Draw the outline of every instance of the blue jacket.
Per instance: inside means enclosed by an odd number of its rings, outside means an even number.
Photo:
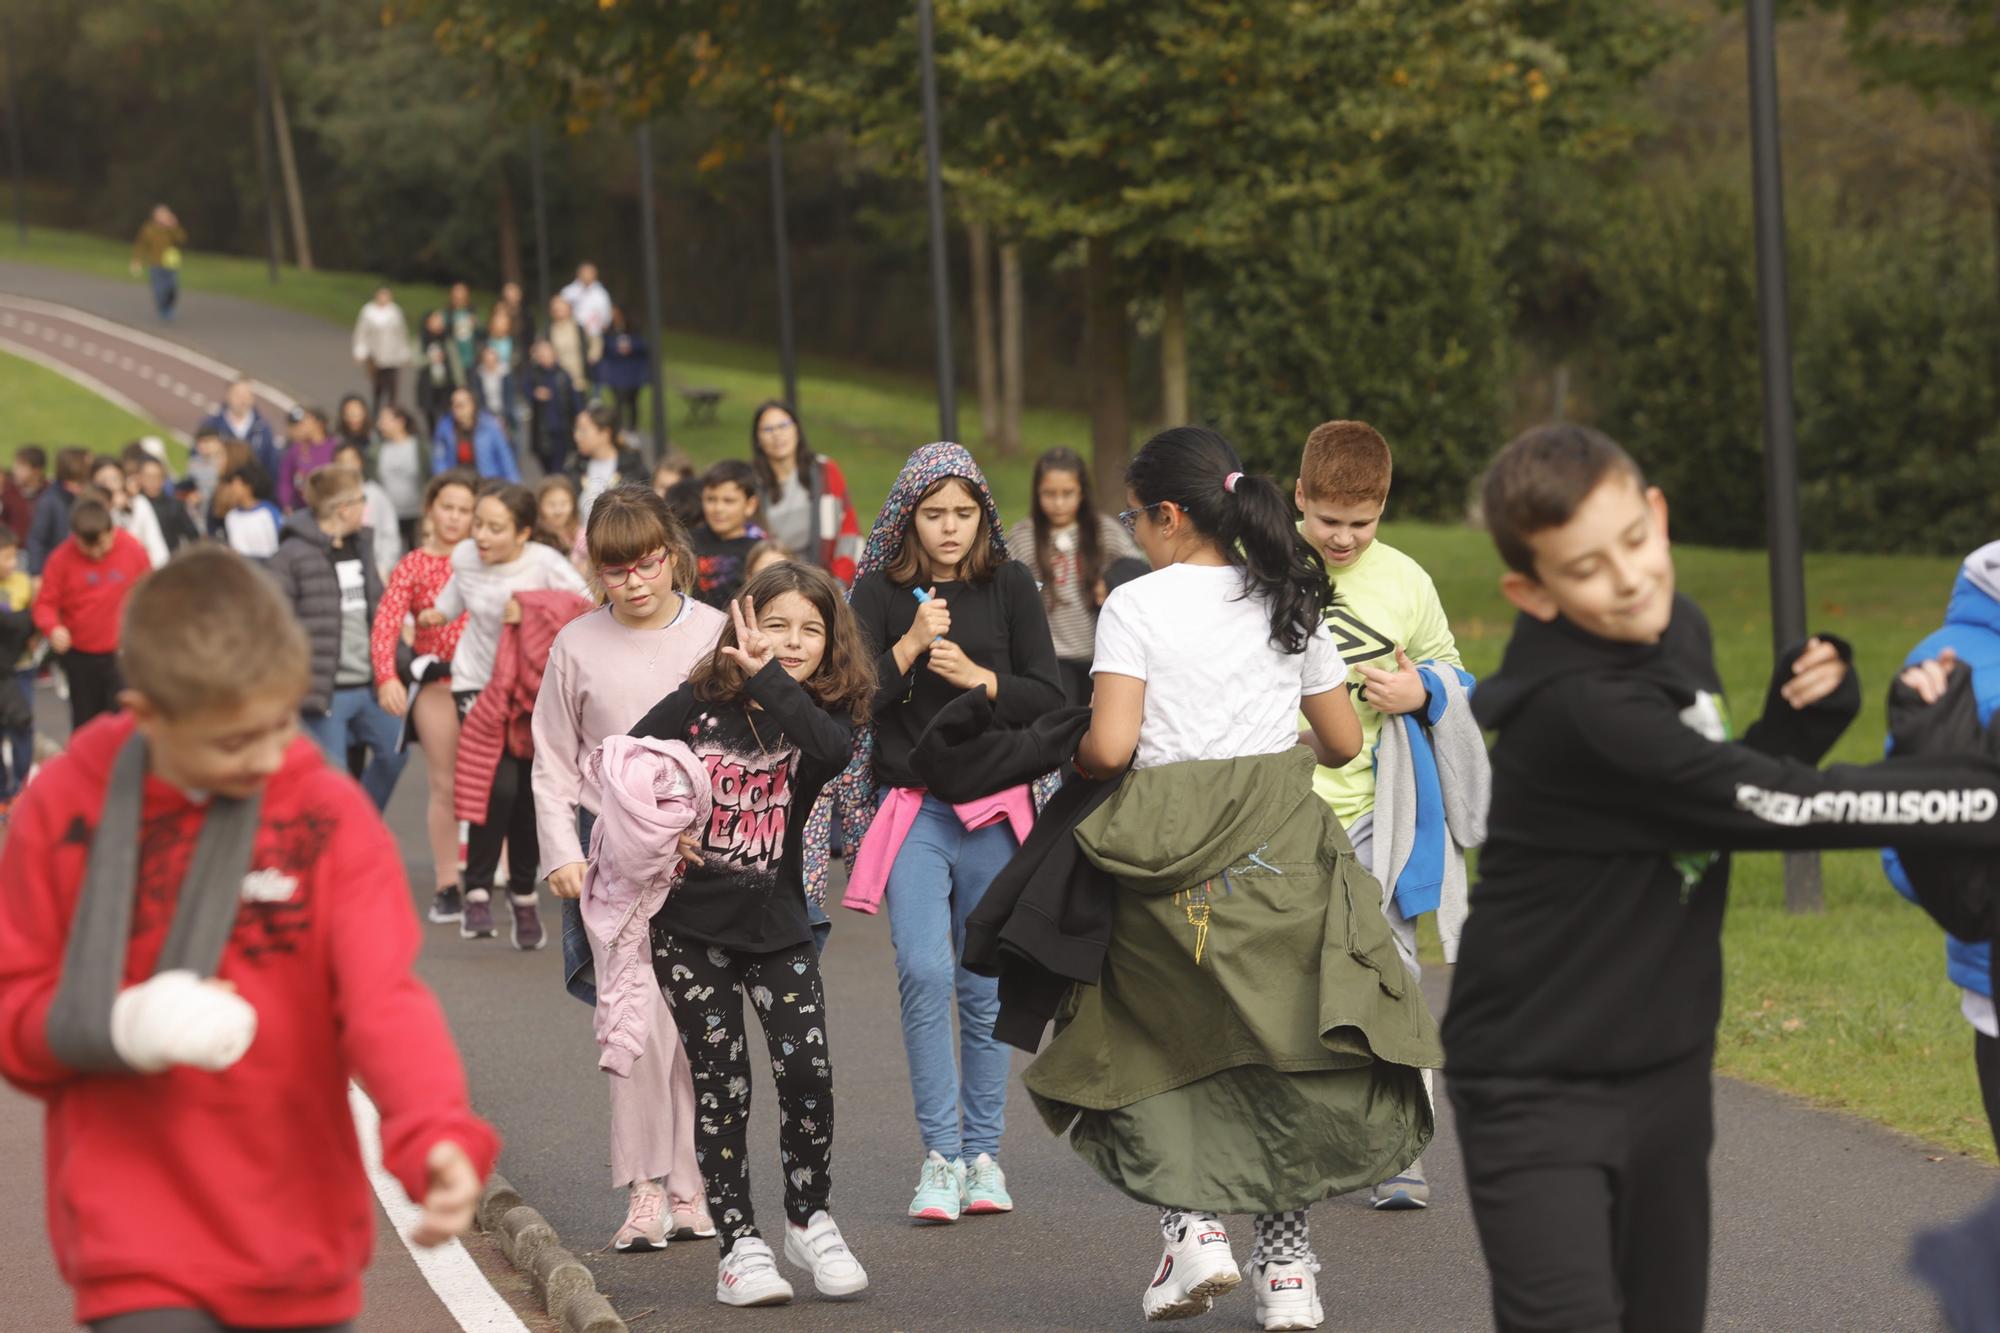
[[[1934,657],[1948,646],[1971,671],[1979,720],[1985,725],[2000,705],[2000,596],[2000,541],[1976,550],[1964,563],[1954,585],[1942,627],[1919,642],[1906,657],[1906,666]],[[1991,998],[1990,944],[1946,937],[1947,973],[1953,984]],[[1894,849],[1885,849],[1881,855],[1890,881],[1901,895],[1915,902],[1915,896]]]
[[[51,482],[37,498],[29,533],[25,535],[26,572],[34,576],[39,576],[49,555],[70,535],[69,514],[74,497],[60,482]]]
[[[271,424],[258,409],[253,408],[250,424],[245,434],[239,437],[231,430],[224,411],[218,411],[203,418],[198,425],[197,433],[211,428],[219,432],[225,440],[239,439],[250,447],[254,458],[275,482],[278,475],[281,451]]]
[[[497,420],[484,411],[477,413],[473,434],[473,466],[482,478],[498,478],[517,483],[521,480],[518,462],[509,439]],[[456,422],[447,414],[438,424],[433,441],[433,473],[441,473],[456,466]]]
[[[1446,871],[1446,857],[1455,853],[1446,817],[1441,775],[1427,730],[1440,722],[1450,699],[1437,678],[1444,667],[1428,659],[1417,667],[1427,689],[1426,705],[1418,712],[1384,720],[1386,725],[1398,721],[1407,730],[1416,791],[1416,839],[1409,858],[1398,875],[1392,893],[1399,910],[1408,921],[1439,908]],[[1463,688],[1470,690],[1476,681],[1469,673],[1452,666]],[[1386,834],[1377,829],[1377,846],[1386,845]]]
[[[605,334],[603,355],[591,372],[599,384],[614,390],[636,390],[646,387],[651,382],[651,360],[647,342],[639,336],[609,332]]]

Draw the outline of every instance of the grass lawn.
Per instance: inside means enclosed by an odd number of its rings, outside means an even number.
[[[1970,1060],[1971,1037],[1943,972],[1941,935],[1927,918],[1891,891],[1873,853],[1842,853],[1825,858],[1825,914],[1801,919],[1784,913],[1777,856],[1737,857],[1726,938],[1727,990],[1718,1059],[1722,1070],[1865,1116],[1986,1160],[1993,1157]],[[1957,565],[1946,558],[1848,556],[1813,557],[1807,566],[1813,625],[1854,641],[1867,707],[1833,757],[1864,762],[1880,754],[1885,687],[1910,644],[1936,626]],[[801,411],[815,446],[840,461],[863,510],[879,502],[911,448],[935,436],[935,409],[928,381],[811,357],[802,366]],[[1684,549],[1677,554],[1682,587],[1703,604],[1712,620],[1721,673],[1745,722],[1761,705],[1770,669],[1765,564],[1761,553]],[[1495,668],[1513,616],[1497,593],[1498,562],[1484,536],[1461,527],[1392,523],[1388,535],[1434,573],[1469,668],[1481,674]],[[750,406],[777,391],[776,352],[771,348],[670,332],[665,349],[669,383],[720,387],[727,392],[719,424],[688,426],[675,396],[672,440],[701,462],[744,454]],[[287,271],[273,287],[260,261],[192,252],[184,272],[188,287],[270,302],[329,320],[345,329],[376,283],[369,275]],[[49,373],[1,358],[0,378],[0,399],[13,406],[12,440],[127,440],[141,427]],[[123,277],[128,250],[121,242],[37,229],[25,251],[0,232],[0,257]],[[1031,411],[1025,424],[1030,454],[1058,443],[1086,449],[1088,428],[1077,413]],[[1027,497],[1028,460],[984,459],[1007,518],[1018,516]],[[444,297],[441,289],[402,283],[398,297],[413,318]],[[345,356],[344,343],[329,342],[329,356]]]
[[[0,403],[6,403],[7,438],[0,440],[0,461],[9,460],[20,443],[40,442],[53,455],[56,448],[72,443],[85,445],[96,452],[114,453],[141,435],[161,436],[171,460],[178,466],[186,451],[161,425],[129,413],[40,365],[0,352]]]

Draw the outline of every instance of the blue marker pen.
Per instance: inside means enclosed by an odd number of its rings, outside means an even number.
[[[912,588],[913,595],[920,604],[927,603],[933,599],[933,594],[920,586]],[[942,641],[942,636],[934,636],[933,643]]]

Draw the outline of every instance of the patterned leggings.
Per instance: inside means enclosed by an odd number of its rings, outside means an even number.
[[[816,949],[810,942],[772,953],[741,952],[678,938],[656,927],[653,935],[655,972],[671,1007],[689,1059],[697,1104],[696,1155],[706,1183],[710,1210],[726,1255],[740,1238],[760,1236],[751,1202],[746,1139],[751,1085],[741,991],[749,996],[763,1029],[779,1102],[779,1140],[788,1220],[802,1226],[829,1204],[833,1089],[822,982]]]

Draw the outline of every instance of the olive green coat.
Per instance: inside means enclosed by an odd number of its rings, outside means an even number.
[[[1120,1190],[1147,1203],[1223,1213],[1289,1210],[1387,1179],[1416,1159],[1432,1135],[1434,1121],[1419,1070],[1442,1063],[1435,1023],[1393,944],[1376,882],[1357,864],[1338,820],[1312,790],[1313,757],[1301,747],[1278,755],[1178,763],[1136,771],[1075,833],[1087,857],[1119,884],[1111,941],[1099,985],[1076,987],[1056,1037],[1025,1073],[1025,1082],[1045,1122]]]

